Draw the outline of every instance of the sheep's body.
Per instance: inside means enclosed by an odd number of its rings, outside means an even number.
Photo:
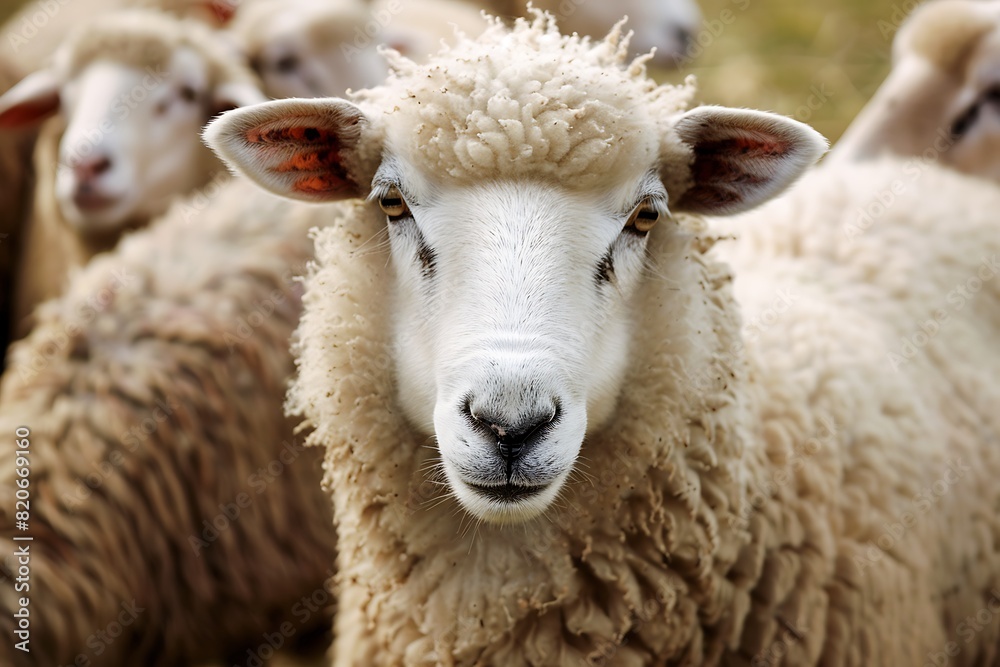
[[[214,156],[197,142],[195,126],[190,136],[176,137],[173,146],[188,146],[190,159],[171,164],[172,157],[159,154],[134,158],[133,192],[124,192],[122,199],[135,199],[124,218],[111,224],[93,222],[83,214],[83,220],[67,221],[66,206],[73,206],[67,195],[57,190],[57,171],[71,169],[72,160],[84,160],[101,150],[104,143],[123,127],[143,122],[138,110],[155,104],[146,100],[161,88],[183,85],[170,79],[176,53],[191,51],[203,60],[208,80],[204,99],[195,104],[209,106],[217,95],[257,89],[253,74],[216,43],[216,36],[200,25],[151,12],[124,12],[104,17],[77,30],[61,47],[51,71],[66,87],[90,68],[109,61],[149,74],[135,85],[143,95],[132,98],[135,87],[108,101],[109,115],[99,126],[85,129],[89,133],[79,148],[62,146],[68,121],[61,115],[48,121],[41,130],[32,156],[37,177],[30,220],[24,231],[20,265],[15,282],[13,317],[15,336],[24,335],[30,327],[29,315],[37,304],[61,294],[72,271],[86,264],[96,254],[113,248],[125,230],[143,227],[151,217],[164,211],[173,195],[179,196],[206,183],[222,169]],[[152,117],[150,121],[168,128],[170,120]],[[206,109],[201,124],[211,117],[210,109]],[[117,163],[122,155],[110,153]],[[119,153],[128,149],[114,146]],[[147,128],[149,135],[157,128]]]
[[[1000,60],[1000,1],[942,0],[919,6],[900,28],[893,43],[893,69],[875,94],[846,131],[831,154],[831,159],[864,160],[883,154],[924,157],[928,160],[939,161],[963,172],[1000,180],[1000,105],[1000,90],[994,73]]]
[[[291,365],[287,342],[300,312],[300,288],[291,279],[311,256],[307,217],[288,219],[281,204],[247,196],[245,184],[235,183],[210,200],[180,205],[150,228],[130,236],[113,252],[96,259],[77,276],[68,294],[39,308],[37,327],[27,339],[13,345],[0,393],[0,424],[12,434],[17,426],[30,428],[30,521],[27,533],[14,530],[15,446],[4,447],[0,539],[8,556],[16,551],[15,535],[31,535],[31,592],[14,592],[15,562],[8,560],[0,593],[4,631],[12,636],[18,597],[31,597],[31,653],[22,653],[4,641],[3,665],[74,665],[81,655],[93,665],[174,665],[233,656],[244,662],[286,621],[283,643],[288,646],[328,621],[332,599],[324,590],[335,551],[335,534],[314,451],[303,451],[280,407]],[[93,634],[124,618],[124,635],[106,642]]]
[[[398,382],[411,360],[398,357],[419,330],[394,331],[411,295],[396,277],[404,250],[370,243],[386,226],[417,225],[425,232],[452,219],[392,218],[403,194],[389,189],[383,215],[369,203],[331,208],[332,223],[316,234],[317,263],[306,277],[305,310],[297,335],[298,374],[289,393],[288,410],[313,429],[308,442],[326,447],[325,486],[331,491],[340,534],[337,579],[340,595],[333,663],[339,665],[914,665],[942,651],[964,666],[997,660],[996,624],[971,632],[964,619],[1000,605],[999,437],[996,339],[1000,331],[999,237],[995,221],[1000,192],[982,182],[930,167],[909,183],[904,164],[885,163],[817,174],[785,200],[739,221],[746,236],[729,252],[737,278],[710,253],[714,237],[698,219],[663,223],[648,235],[650,268],[630,301],[630,355],[615,406],[590,406],[611,416],[583,441],[577,472],[540,517],[520,526],[479,523],[430,472],[443,446],[429,447],[428,427],[409,418]],[[349,130],[289,130],[278,123],[309,113],[300,103],[238,113],[209,130],[208,139],[236,164],[260,165],[260,183],[318,197],[345,172],[363,194],[382,151],[441,182],[427,205],[442,192],[488,183],[538,179],[581,196],[611,179],[657,166],[673,207],[697,207],[702,192],[687,182],[675,123],[686,94],[646,84],[641,66],[615,67],[616,37],[591,52],[539,20],[506,36],[496,30],[421,68],[403,62],[385,87],[359,96],[370,126],[332,102],[307,121]],[[299,133],[343,146],[330,172],[267,162],[283,138]],[[695,177],[708,179],[705,159],[727,145],[709,129],[709,150],[695,154]],[[881,204],[861,236],[849,236],[843,227]],[[443,259],[423,250],[424,272],[441,275]],[[456,284],[416,284],[441,296],[469,286]],[[947,310],[947,324],[931,332],[935,303]],[[232,156],[257,142],[265,148],[241,163]],[[734,155],[753,153],[756,145],[739,136]],[[959,306],[951,290],[979,285]],[[452,314],[440,311],[427,326],[443,328]],[[781,148],[776,137],[754,159]],[[733,162],[715,166],[730,177]]]

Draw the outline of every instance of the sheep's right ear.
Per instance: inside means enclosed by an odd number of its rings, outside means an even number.
[[[226,112],[208,124],[203,134],[204,140],[231,169],[246,176],[268,191],[289,198],[317,202],[331,201],[362,196],[366,193],[359,174],[352,172],[357,164],[356,155],[366,117],[358,107],[342,98],[313,99],[296,99],[277,100]]]
[[[41,70],[27,76],[0,97],[0,128],[17,128],[35,124],[47,118],[58,111],[60,107],[60,92],[61,84],[59,79],[51,70]]]

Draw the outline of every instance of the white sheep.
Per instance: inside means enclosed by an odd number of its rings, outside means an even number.
[[[62,44],[51,67],[28,76],[0,98],[0,128],[23,127],[58,113],[42,130],[34,155],[37,181],[32,218],[27,227],[16,284],[14,322],[24,333],[24,321],[36,304],[61,293],[70,270],[86,263],[92,256],[115,245],[123,231],[144,225],[150,218],[163,212],[175,197],[207,183],[220,166],[198,138],[199,130],[213,115],[227,108],[264,100],[254,76],[202,25],[147,11],[133,10],[104,16],[80,28]]]
[[[280,219],[281,203],[253,197],[244,181],[224,186],[208,205],[180,204],[150,227],[126,237],[114,251],[97,257],[80,272],[66,294],[39,307],[37,326],[26,339],[12,345],[0,389],[0,428],[9,436],[0,452],[0,624],[6,640],[0,643],[0,664],[39,667],[60,665],[173,666],[227,658],[226,664],[259,665],[278,648],[289,648],[330,627],[333,598],[324,585],[331,573],[336,539],[328,497],[320,488],[319,452],[304,449],[280,407],[293,366],[288,342],[301,310],[301,286],[292,280],[310,258],[309,220]],[[15,650],[20,598],[30,599],[30,654]],[[18,455],[28,456],[27,502],[17,508],[16,464]],[[30,545],[30,588],[19,587],[17,549]],[[28,530],[16,529],[24,506],[29,507]],[[13,443],[16,432],[28,443],[22,450]]]
[[[377,47],[385,43],[414,59],[421,60],[441,48],[441,41],[453,41],[456,27],[474,36],[483,26],[478,10],[459,0],[383,0],[374,4],[363,0],[255,0],[239,6],[228,32],[262,80],[266,92],[274,98],[341,96],[346,90],[376,85],[383,80],[387,72]]]
[[[928,166],[919,182],[890,162],[819,171],[785,198],[741,219],[746,234],[733,251],[735,274],[710,252],[716,238],[698,217],[671,218],[670,213],[732,214],[773,197],[820,156],[823,139],[800,123],[766,113],[709,107],[683,111],[694,90],[655,85],[627,55],[617,30],[598,45],[560,35],[548,17],[497,27],[420,66],[396,58],[387,84],[346,99],[281,101],[229,112],[208,126],[205,139],[232,165],[272,192],[316,202],[363,196],[369,201],[315,209],[317,262],[306,278],[305,309],[296,337],[297,373],[286,405],[327,451],[325,471],[337,518],[339,607],[332,663],[339,665],[848,665],[993,664],[998,658],[1000,499],[1000,363],[995,344],[1000,331],[999,191],[960,174]],[[878,217],[859,237],[842,233],[860,209]]]
[[[551,12],[557,17],[564,32],[599,38],[604,36],[612,25],[624,16],[630,17],[628,27],[634,34],[631,42],[633,54],[644,54],[656,49],[652,62],[660,67],[676,67],[690,58],[690,51],[702,26],[702,16],[696,0],[618,0],[614,2],[586,0],[479,0],[494,12],[504,17],[526,16],[529,2],[534,7]]]
[[[147,9],[167,12],[179,18],[189,18],[217,28],[225,25],[231,18],[241,0],[88,0],[84,2],[71,2],[64,0],[33,0],[24,4],[20,10],[0,26],[0,45],[23,70],[29,72],[45,68],[61,43],[82,23],[90,21],[95,17],[126,9]]]
[[[851,124],[831,153],[831,159],[866,159],[885,153],[937,160],[961,171],[1000,181],[1000,79],[996,73],[1000,58],[1000,3],[995,0],[940,0],[919,6],[900,28],[893,43],[893,69],[870,101]]]

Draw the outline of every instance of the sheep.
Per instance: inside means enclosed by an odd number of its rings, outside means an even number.
[[[998,193],[960,174],[929,166],[919,187],[894,184],[905,175],[895,163],[859,164],[834,172],[819,170],[789,196],[744,217],[746,260],[730,269],[711,253],[716,237],[706,216],[739,213],[777,195],[822,154],[826,142],[808,127],[777,115],[708,106],[687,110],[694,86],[656,86],[640,62],[624,63],[628,48],[617,29],[599,44],[560,35],[548,15],[489,30],[420,66],[395,57],[387,84],[344,99],[278,101],[228,112],[207,127],[205,140],[232,166],[272,193],[313,202],[347,201],[316,208],[316,261],[305,277],[304,311],[292,347],[298,363],[285,408],[327,453],[324,468],[339,531],[336,585],[339,590],[333,665],[916,665],[958,657],[960,665],[994,664],[997,652],[1000,432],[997,336],[1000,332]],[[877,205],[887,192],[896,200],[853,241],[819,217],[853,220],[858,205]],[[947,309],[948,325],[924,323],[935,304]]]
[[[0,428],[7,438],[0,452],[0,625],[4,634],[0,664],[24,666],[89,665],[168,666],[226,659],[226,664],[260,664],[275,650],[330,631],[332,597],[324,585],[332,570],[336,538],[328,496],[320,488],[319,452],[304,449],[281,408],[292,361],[287,342],[301,310],[300,287],[292,278],[312,256],[307,219],[276,221],[277,205],[247,196],[248,185],[237,179],[200,204],[180,202],[152,226],[126,237],[115,251],[101,255],[82,270],[66,294],[41,306],[33,333],[11,346],[7,370],[0,383]],[[15,461],[28,457],[28,531],[17,530],[16,509]],[[15,650],[18,610],[30,599],[30,654]],[[17,548],[30,546],[30,589],[19,586]],[[229,212],[225,219],[203,215],[221,208]],[[11,440],[16,432],[27,443],[22,450]],[[31,543],[13,541],[28,534]]]
[[[612,24],[627,15],[630,29],[634,31],[632,46],[634,54],[645,54],[656,48],[652,63],[660,67],[675,68],[690,59],[690,50],[702,25],[702,16],[696,0],[634,0],[613,2],[592,2],[588,0],[530,0],[531,6],[554,13],[560,20],[563,30],[596,38],[604,36]],[[526,16],[529,0],[484,0],[484,4],[500,16],[511,17]]]
[[[60,294],[71,269],[81,266],[99,252],[112,248],[125,230],[139,227],[165,210],[174,197],[207,184],[219,171],[219,164],[199,140],[198,131],[217,111],[264,100],[254,75],[218,43],[207,27],[148,11],[134,10],[103,16],[72,34],[62,45],[51,67],[31,74],[0,98],[0,127],[24,127],[59,112],[42,130],[34,154],[37,181],[32,218],[26,231],[14,300],[14,321],[20,336],[26,331],[25,321],[37,303]]]
[[[0,43],[14,58],[20,69],[30,72],[45,68],[57,48],[79,24],[91,20],[98,15],[105,15],[125,9],[146,9],[167,12],[179,18],[188,18],[202,22],[214,28],[222,27],[232,18],[237,2],[228,0],[89,0],[81,3],[62,0],[35,0],[25,4],[20,11],[0,26]]]
[[[468,32],[481,29],[482,23],[477,10],[459,0],[390,0],[372,5],[365,0],[340,0],[336,2],[258,0],[241,5],[227,31],[260,77],[267,93],[274,98],[338,96],[347,90],[376,85],[384,79],[387,71],[376,47],[384,42],[411,57],[421,58],[439,49],[441,40],[448,40],[455,35],[453,25]]]
[[[860,160],[887,153],[938,160],[958,170],[1000,181],[1000,82],[995,73],[1000,57],[1000,3],[995,0],[940,0],[918,7],[899,30],[893,44],[893,69],[871,100],[852,123],[831,153],[831,159]]]

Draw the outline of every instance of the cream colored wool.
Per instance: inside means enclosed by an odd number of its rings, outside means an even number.
[[[53,69],[62,81],[69,81],[82,69],[97,59],[110,60],[142,69],[169,70],[171,55],[181,48],[193,49],[209,65],[209,91],[222,83],[257,85],[253,73],[221,44],[217,36],[207,28],[192,21],[180,21],[154,12],[134,10],[101,16],[72,31],[55,55]],[[29,317],[37,304],[63,293],[72,270],[83,266],[98,253],[114,248],[124,230],[97,235],[82,234],[67,223],[57,202],[55,187],[60,140],[65,129],[65,119],[58,117],[49,120],[41,128],[33,159],[37,178],[31,217],[26,229],[14,294],[13,318],[15,339],[30,331]],[[200,152],[198,162],[187,166],[201,186],[222,169],[208,149]],[[149,222],[145,218],[128,221],[124,228],[138,229]]]
[[[237,656],[240,664],[286,621],[285,648],[330,622],[330,615],[301,605],[302,598],[321,599],[336,553],[329,499],[321,490],[318,452],[303,449],[280,409],[292,363],[287,341],[299,317],[301,287],[292,280],[312,255],[306,231],[315,220],[287,215],[283,201],[249,195],[247,185],[237,181],[214,198],[181,204],[150,228],[128,236],[114,252],[101,256],[80,273],[68,294],[41,307],[32,336],[13,345],[0,390],[0,426],[12,439],[16,426],[30,427],[30,529],[25,533],[15,530],[15,449],[10,438],[0,452],[0,545],[7,556],[20,546],[12,537],[31,534],[31,654],[13,650],[14,641],[2,641],[0,664],[46,667],[75,664],[81,655],[93,666],[169,666]],[[0,627],[11,640],[19,594],[12,576],[16,561],[3,560],[5,578],[0,585]],[[132,602],[143,611],[108,645],[91,635],[110,626]]]
[[[477,41],[465,40],[424,66],[389,52],[392,71],[385,85],[355,95],[377,127],[385,126],[387,148],[413,159],[421,169],[440,177],[446,174],[458,184],[489,178],[528,176],[572,182],[582,188],[630,174],[654,161],[661,148],[671,115],[685,110],[693,95],[693,86],[677,88],[658,86],[645,75],[644,57],[623,68],[628,49],[618,25],[605,41],[593,43],[584,38],[561,36],[554,24],[520,22],[512,31],[496,19]],[[524,52],[544,54],[526,59]]]
[[[696,218],[660,225],[649,236],[650,269],[634,308],[632,358],[612,422],[583,443],[578,474],[566,485],[556,506],[538,520],[514,527],[474,524],[433,478],[434,445],[405,422],[395,396],[391,264],[386,247],[371,243],[387,223],[372,203],[331,207],[329,225],[314,233],[318,259],[306,279],[305,308],[294,349],[299,367],[286,406],[310,430],[309,443],[326,448],[325,487],[332,495],[340,538],[336,580],[340,595],[333,665],[919,665],[953,641],[959,652],[949,665],[993,664],[999,657],[995,622],[966,639],[959,624],[986,607],[1000,581],[999,403],[1000,281],[981,277],[980,290],[960,308],[949,304],[949,291],[975,277],[1000,251],[996,222],[1000,193],[981,182],[928,166],[861,235],[849,238],[842,229],[907,175],[901,162],[819,172],[789,197],[740,220],[745,236],[729,251],[734,270],[712,256],[715,233]],[[366,104],[387,103],[392,113],[368,130],[386,133],[389,148],[437,178],[461,180],[511,175],[583,186],[658,159],[653,137],[663,137],[666,182],[684,183],[686,170],[668,124],[674,103],[658,114],[651,101],[686,95],[643,88],[640,72],[599,66],[574,39],[554,37],[542,20],[481,40],[482,55],[470,44],[424,68],[407,66],[384,90],[362,96]],[[566,116],[604,113],[601,121],[554,133],[580,152],[558,151],[520,106],[546,84],[519,83],[558,69],[565,78],[544,103]],[[895,371],[889,360],[903,337],[912,338],[937,305],[949,309],[949,323]],[[791,294],[787,315],[768,311],[782,289]],[[502,133],[503,121],[526,130]],[[640,152],[612,150],[619,142]]]

